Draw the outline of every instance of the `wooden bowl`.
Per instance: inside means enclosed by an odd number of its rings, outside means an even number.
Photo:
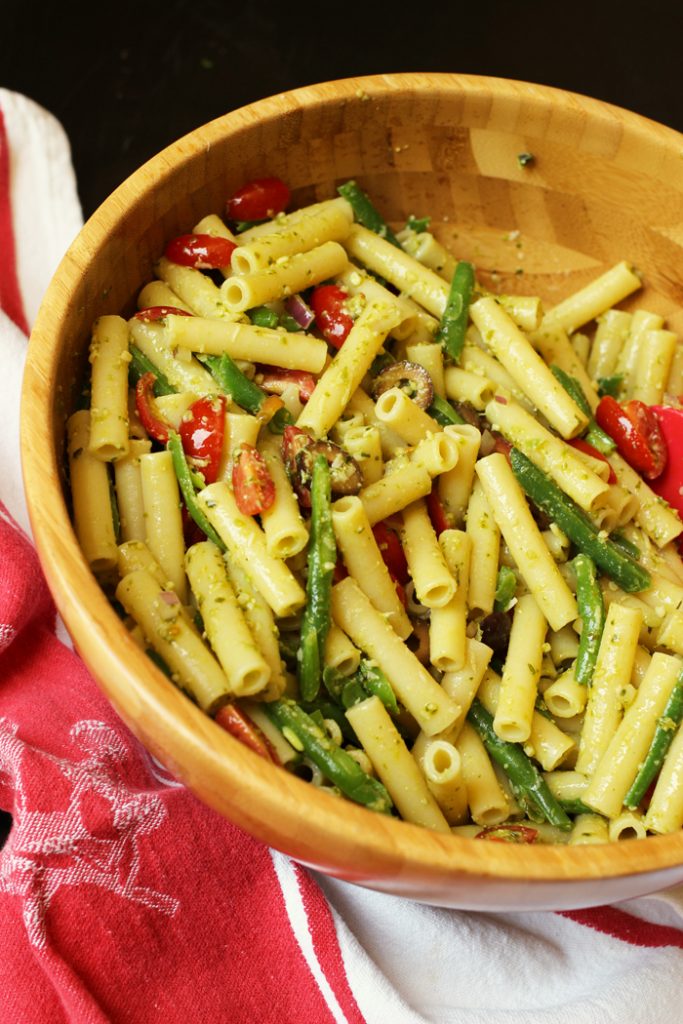
[[[261,760],[220,729],[165,678],[127,635],[81,555],[68,515],[62,470],[64,425],[84,373],[91,323],[102,313],[132,312],[136,295],[169,237],[187,230],[207,212],[221,212],[227,195],[250,178],[278,174],[291,185],[295,205],[332,196],[338,183],[353,176],[361,180],[390,221],[401,225],[408,214],[431,214],[434,231],[455,253],[473,259],[485,281],[501,288],[540,295],[551,305],[621,258],[629,260],[644,273],[646,285],[635,301],[666,316],[673,329],[683,329],[683,140],[676,132],[604,103],[534,84],[450,74],[401,74],[325,83],[269,98],[215,120],[168,147],[123,183],[89,220],[65,256],[46,294],[30,343],[23,395],[22,451],[29,510],[40,557],[56,603],[82,657],[119,714],[149,750],[211,807],[265,842],[326,873],[382,891],[445,906],[477,909],[572,908],[630,898],[683,881],[683,834],[592,847],[518,847],[441,835],[340,802]],[[534,154],[524,166],[520,153]]]

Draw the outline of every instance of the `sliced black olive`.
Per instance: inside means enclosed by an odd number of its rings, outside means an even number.
[[[362,485],[362,475],[359,465],[353,457],[339,446],[329,441],[317,441],[299,429],[288,427],[285,431],[283,454],[292,485],[303,508],[311,508],[311,498],[310,487],[315,459],[321,454],[327,459],[331,473],[331,490],[334,497],[358,493]]]
[[[421,408],[426,409],[431,405],[433,398],[433,387],[430,375],[426,369],[417,363],[404,360],[393,363],[381,371],[374,380],[372,391],[375,399],[390,388],[398,388],[406,393]]]
[[[482,642],[493,649],[494,653],[504,658],[508,649],[511,627],[511,618],[506,612],[494,612],[481,619]]]
[[[451,404],[465,422],[481,430],[482,426],[481,420],[477,409],[469,401],[455,401],[451,400]]]

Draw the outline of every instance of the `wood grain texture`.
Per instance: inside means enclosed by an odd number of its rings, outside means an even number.
[[[431,214],[434,232],[459,255],[472,258],[491,287],[541,295],[549,307],[618,260],[628,259],[643,273],[646,285],[635,301],[666,316],[673,329],[683,331],[683,140],[676,132],[606,104],[534,85],[472,76],[410,74],[331,82],[267,99],[213,121],[166,149],[123,183],[91,218],[65,256],[46,295],[30,342],[22,408],[22,450],[30,514],[39,552],[54,598],[83,658],[118,712],[149,750],[212,807],[264,841],[334,876],[432,903],[473,909],[570,908],[630,898],[683,880],[683,834],[605,847],[517,847],[441,836],[334,800],[262,761],[210,721],[161,675],[126,633],[83,560],[71,527],[63,486],[63,431],[85,368],[90,326],[97,315],[133,311],[136,295],[169,237],[188,230],[205,213],[222,212],[226,196],[248,178],[277,174],[291,184],[294,205],[331,196],[337,183],[356,176],[391,221],[402,225],[407,214]],[[533,152],[534,162],[521,168],[517,155]]]

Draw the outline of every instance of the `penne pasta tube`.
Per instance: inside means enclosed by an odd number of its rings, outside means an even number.
[[[377,775],[385,786],[404,820],[442,832],[449,832],[449,827],[418,766],[379,698],[373,696],[354,705],[346,711],[346,715],[370,760]]]
[[[401,539],[410,574],[414,583],[416,596],[421,604],[429,608],[441,608],[448,604],[456,594],[456,583],[446,563],[443,551],[439,544],[424,501],[418,500],[404,509],[402,514],[403,520],[401,534]]]
[[[220,290],[209,277],[199,270],[174,263],[163,256],[156,264],[156,273],[180,298],[185,306],[195,315],[215,319],[233,320],[237,318],[226,308]]]
[[[271,478],[275,486],[275,497],[270,507],[262,511],[260,516],[268,553],[274,557],[282,560],[290,558],[304,550],[309,541],[309,533],[301,515],[298,502],[286,471],[282,456],[280,439],[276,435],[268,434],[260,444],[260,450]]]
[[[543,699],[551,714],[558,718],[571,718],[583,712],[585,708],[587,697],[587,687],[578,683],[575,678],[573,666],[564,672],[544,690]]]
[[[138,309],[142,310],[157,307],[171,307],[184,310],[185,312],[192,313],[190,308],[164,281],[154,280],[145,285],[138,294],[137,303]]]
[[[184,604],[187,599],[186,578],[184,566],[184,554],[185,548],[180,503],[180,493],[173,465],[171,453],[165,450],[140,455],[140,475],[146,530],[146,544],[173,586],[175,592]]]
[[[481,432],[475,427],[469,424],[445,426],[444,432],[456,442],[458,449],[458,459],[453,469],[440,473],[437,479],[437,489],[447,520],[455,526],[459,526],[464,522],[466,510],[471,496],[475,465],[481,442]]]
[[[651,405],[661,403],[663,398],[678,340],[677,335],[670,330],[651,330],[645,332],[638,349],[633,382],[630,393],[633,398]]]
[[[279,648],[279,634],[271,609],[254,585],[247,574],[227,553],[224,558],[229,579],[237,596],[238,601],[257,646],[270,668],[270,677],[266,689],[255,696],[255,700],[272,701],[286,693],[288,683]]]
[[[637,774],[639,768],[647,753],[657,725],[683,666],[681,659],[664,653],[655,653],[633,701],[625,714],[597,766],[582,799],[587,806],[610,819],[616,818],[620,813],[627,793]]]
[[[193,545],[188,550],[185,557],[186,571],[209,642],[227,678],[231,694],[236,697],[251,696],[263,691],[269,682],[270,668],[258,650],[238,602],[235,592],[228,578],[224,561],[218,548],[210,540]]]
[[[455,745],[460,755],[468,802],[472,819],[482,827],[499,824],[508,818],[510,811],[508,799],[499,782],[488,754],[482,742],[472,726],[465,722]]]
[[[385,616],[392,629],[404,640],[412,631],[412,625],[398,596],[394,582],[390,575],[360,498],[356,496],[346,496],[337,500],[332,507],[332,522],[338,546],[349,574],[353,577],[376,609]]]
[[[231,323],[203,318],[168,315],[165,319],[164,334],[170,347],[177,347],[204,354],[215,355],[226,353],[233,359],[267,363],[288,369],[302,370],[317,374],[323,369],[327,358],[327,346],[324,342],[306,335],[240,323]]]
[[[332,621],[327,635],[325,645],[325,665],[334,669],[342,676],[352,676],[357,670],[360,663],[360,652],[341,629]]]
[[[305,604],[306,596],[302,587],[284,562],[268,552],[265,534],[253,517],[241,513],[232,492],[225,482],[218,482],[208,486],[197,494],[197,502],[226,546],[230,557],[252,580],[255,587],[266,601],[277,617],[285,617],[296,612]]]
[[[663,764],[644,819],[646,828],[658,834],[665,834],[676,831],[683,826],[683,730],[679,727],[674,737]]]
[[[467,506],[466,531],[471,543],[471,563],[476,571],[472,573],[468,590],[468,604],[471,612],[476,613],[490,614],[493,610],[497,580],[500,545],[500,531],[481,482],[476,480]]]
[[[557,568],[532,517],[525,499],[508,463],[503,454],[495,453],[477,461],[476,471],[485,493],[495,520],[529,589],[535,598],[540,610],[552,628],[557,630],[577,617],[576,601]]]
[[[616,370],[618,356],[630,332],[632,315],[622,310],[609,309],[599,317],[596,330],[587,365],[588,374],[594,380],[614,374]]]
[[[441,429],[438,423],[400,388],[395,387],[389,389],[382,393],[375,404],[375,412],[378,419],[383,422],[409,445],[416,445],[431,434],[439,433]]]
[[[346,267],[348,261],[344,250],[336,241],[329,241],[305,252],[298,252],[286,257],[281,257],[265,269],[243,274],[234,274],[224,281],[220,289],[220,295],[224,308],[231,314],[240,314],[249,309],[296,293],[337,275]]]
[[[90,343],[89,358],[91,366],[91,396],[89,453],[104,461],[113,461],[126,455],[129,447],[128,414],[128,371],[130,360],[128,323],[119,316],[101,316],[95,322]]]
[[[494,730],[499,737],[509,742],[523,743],[529,740],[541,669],[542,651],[547,629],[547,622],[532,595],[528,594],[520,597],[515,607],[507,656],[504,665],[493,724]]]
[[[639,611],[613,603],[609,605],[588,699],[576,766],[577,770],[588,776],[592,776],[618,728],[622,716],[624,687],[630,682],[642,618]]]
[[[342,347],[320,377],[297,422],[297,427],[310,430],[317,438],[326,435],[346,407],[397,320],[397,313],[389,306],[371,304],[363,311],[352,327]]]
[[[605,843],[611,840],[608,831],[608,823],[603,817],[593,814],[584,813],[576,816],[569,840],[569,845],[589,845]]]
[[[435,394],[441,397],[446,397],[445,380],[443,358],[443,349],[440,344],[428,343],[412,344],[406,346],[406,358],[410,361],[422,366],[430,375]]]
[[[454,530],[444,530],[438,538],[446,565],[457,586],[456,592],[448,603],[440,607],[432,607],[429,624],[430,663],[441,672],[455,672],[464,667],[467,653],[467,596],[470,568],[471,542],[466,533]]]
[[[418,760],[430,791],[450,826],[462,824],[467,820],[468,814],[467,790],[463,776],[461,756],[455,747],[450,743],[441,739],[433,739],[427,743]]]
[[[281,258],[308,251],[330,241],[343,241],[353,221],[353,211],[346,199],[340,197],[309,206],[295,224],[274,222],[270,233],[259,235],[248,241],[242,241],[243,235],[237,238],[237,247],[231,256],[231,264],[235,274],[247,274],[265,270]]]
[[[398,698],[413,716],[424,732],[431,736],[446,729],[457,717],[459,709],[394,631],[383,616],[372,605],[355,580],[349,577],[332,587],[331,611],[334,621],[349,636],[353,643],[377,663],[386,676]]]
[[[486,406],[486,416],[494,430],[500,431],[509,442],[520,450],[557,483],[559,487],[583,509],[589,511],[604,502],[609,492],[609,484],[588,466],[575,450],[545,428],[521,406],[499,393]]]
[[[456,367],[449,367],[444,373],[444,382],[447,398],[457,401],[468,402],[481,412],[493,398],[495,388],[494,384],[486,378],[476,373]]]
[[[181,391],[204,395],[216,394],[217,386],[210,373],[193,357],[188,361],[176,359],[172,351],[166,343],[163,326],[159,323],[146,323],[132,318],[129,322],[132,341],[140,350],[164,375],[172,386]]]
[[[408,462],[398,470],[385,472],[384,476],[374,483],[361,489],[358,496],[362,503],[371,526],[403,510],[407,505],[429,494],[432,488],[432,479],[425,467],[415,463]]]
[[[67,449],[75,530],[80,545],[92,571],[96,574],[104,573],[114,568],[117,562],[117,552],[113,521],[108,470],[106,463],[90,454],[89,449],[90,425],[90,413],[85,409],[72,414],[67,421]]]
[[[533,348],[525,336],[493,299],[483,297],[470,306],[470,316],[481,333],[487,347],[503,365],[516,382],[518,386],[558,433],[566,439],[574,437],[588,425],[588,419],[555,378],[549,368]]]
[[[547,327],[558,327],[570,333],[604,313],[642,286],[642,282],[629,264],[622,260],[599,277],[551,309],[544,318],[543,325]]]
[[[387,305],[396,310],[398,317],[396,325],[391,331],[391,335],[399,341],[407,341],[424,322],[431,337],[439,324],[412,301],[391,291],[362,269],[349,264],[345,270],[336,277],[336,282],[353,297],[360,298],[360,311],[367,304],[378,304]]]
[[[114,462],[114,476],[117,502],[119,511],[121,537],[123,541],[139,540],[144,541],[146,537],[146,528],[139,459],[151,450],[151,442],[147,440],[130,439],[128,454]]]
[[[364,486],[368,486],[382,478],[384,469],[380,432],[377,427],[361,425],[363,426],[351,426],[343,432],[342,446],[356,461],[360,469]]]
[[[125,576],[116,587],[116,598],[141,627],[147,641],[168,666],[177,682],[191,693],[201,708],[211,714],[230,699],[230,688],[224,672],[187,617],[178,596],[172,591],[162,589],[153,577],[141,568]]]
[[[683,523],[677,513],[662,501],[620,455],[613,453],[607,458],[615,473],[619,483],[625,491],[635,496],[638,501],[638,510],[635,515],[636,522],[659,548],[663,547],[683,532]]]

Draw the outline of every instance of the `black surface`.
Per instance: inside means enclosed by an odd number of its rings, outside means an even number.
[[[595,96],[683,130],[683,104],[679,85],[682,43],[683,7],[680,1],[603,3],[581,0],[565,5],[542,2],[469,2],[396,5],[346,2],[322,5],[170,0],[162,5],[122,1],[113,5],[51,4],[43,11],[35,2],[1,2],[0,83],[34,97],[62,120],[71,140],[84,212],[89,215],[110,191],[151,155],[196,126],[255,99],[313,82],[379,72],[446,71],[493,75],[548,84]]]

